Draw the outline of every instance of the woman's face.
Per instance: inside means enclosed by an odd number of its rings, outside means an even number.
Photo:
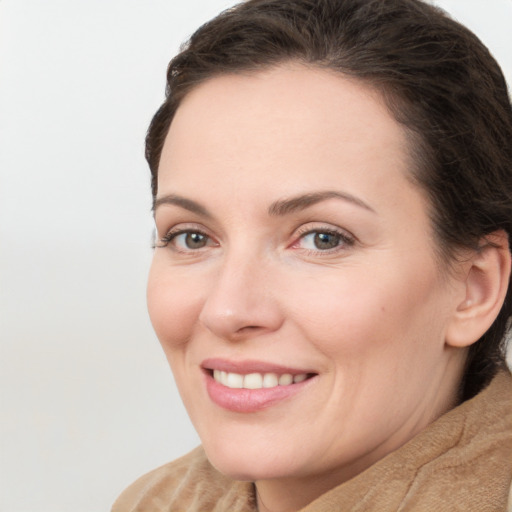
[[[212,463],[221,471],[238,479],[265,480],[281,478],[349,478],[398,447],[452,406],[463,358],[445,343],[445,333],[463,292],[457,279],[440,272],[435,257],[435,245],[424,196],[408,177],[411,166],[406,135],[386,109],[379,95],[364,85],[328,71],[291,64],[266,71],[213,78],[191,91],[179,108],[166,140],[160,163],[155,214],[158,240],[148,284],[148,301],[151,320],[171,366],[182,397]]]

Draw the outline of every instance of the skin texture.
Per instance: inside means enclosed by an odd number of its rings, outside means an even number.
[[[151,320],[171,366],[185,405],[214,466],[234,478],[256,481],[260,510],[292,511],[363,470],[403,444],[454,405],[466,349],[475,333],[461,331],[460,313],[471,305],[467,284],[473,264],[467,259],[450,273],[440,270],[425,197],[408,177],[410,165],[406,133],[389,114],[378,93],[360,83],[328,71],[292,64],[260,72],[216,77],[196,87],[180,105],[165,142],[159,170],[159,192],[155,215],[158,239],[148,285],[148,303]],[[219,358],[233,362],[258,361],[301,369],[317,374],[293,396],[256,412],[238,413],[221,408],[208,397],[202,363],[206,358]],[[332,190],[346,197],[328,197],[313,204],[278,209],[276,202]],[[186,234],[163,240],[171,229],[203,233],[202,246],[187,246]],[[315,233],[331,232],[334,249],[315,247]],[[194,202],[166,200],[171,194]]]

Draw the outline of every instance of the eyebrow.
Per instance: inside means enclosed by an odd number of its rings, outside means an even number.
[[[298,211],[303,210],[320,202],[331,199],[340,199],[355,205],[376,214],[375,210],[362,200],[348,193],[336,191],[321,191],[299,195],[291,198],[276,201],[269,206],[268,211],[269,215],[274,216],[283,216]],[[177,206],[207,218],[213,218],[213,215],[203,206],[196,201],[173,194],[168,194],[155,200],[153,204],[153,213],[160,206],[166,204]]]
[[[362,200],[348,193],[336,191],[320,191],[296,196],[291,198],[277,201],[273,203],[268,210],[269,215],[276,216],[281,216],[298,211],[303,210],[320,202],[330,199],[340,199],[355,205],[371,212],[376,213],[375,210]]]
[[[202,216],[208,218],[213,218],[212,214],[204,207],[200,204],[193,200],[189,199],[173,194],[169,194],[156,199],[153,204],[152,212],[155,212],[158,207],[164,204],[174,205],[185,209],[191,212]]]

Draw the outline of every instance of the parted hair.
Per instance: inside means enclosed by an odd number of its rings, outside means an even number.
[[[469,30],[449,17],[443,10],[419,0],[248,0],[230,8],[199,28],[171,61],[167,71],[166,99],[153,118],[146,137],[146,157],[151,170],[153,198],[157,195],[159,161],[165,139],[175,113],[184,97],[197,85],[217,75],[263,69],[288,61],[299,61],[358,79],[380,91],[392,115],[405,129],[410,141],[411,177],[424,191],[429,200],[430,214],[440,260],[448,267],[460,248],[479,249],[487,235],[499,229],[512,235],[512,108],[502,71],[483,43]],[[472,397],[487,384],[499,368],[505,364],[506,334],[512,306],[510,286],[503,307],[492,326],[469,350],[461,392],[462,400]]]

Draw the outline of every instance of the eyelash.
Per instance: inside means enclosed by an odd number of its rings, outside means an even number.
[[[298,246],[308,235],[328,235],[337,237],[339,243],[335,246],[324,250],[320,249],[301,249],[305,252],[312,255],[336,253],[354,245],[356,240],[353,236],[344,231],[335,229],[331,227],[321,227],[312,229],[304,228],[302,233],[300,229],[298,233],[298,239],[289,247],[300,249]],[[169,231],[165,236],[160,239],[158,244],[153,245],[154,248],[165,248],[172,244],[174,251],[182,253],[195,253],[201,250],[203,247],[195,249],[194,248],[182,249],[177,247],[173,242],[181,235],[199,235],[205,238],[208,246],[208,241],[213,240],[209,235],[200,229],[188,228],[181,228]]]

